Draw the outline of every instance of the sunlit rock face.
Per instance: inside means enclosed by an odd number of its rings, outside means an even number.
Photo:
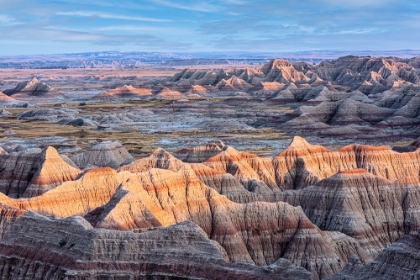
[[[295,137],[286,149],[273,157],[261,157],[237,150],[220,142],[206,145],[178,150],[174,155],[160,148],[145,158],[134,160],[121,153],[120,143],[104,142],[78,155],[74,163],[51,147],[44,149],[28,149],[22,152],[0,152],[0,161],[3,186],[8,186],[0,196],[0,265],[11,268],[3,271],[6,278],[21,275],[41,278],[70,276],[79,279],[89,271],[90,279],[120,275],[136,277],[150,275],[152,269],[157,276],[199,278],[213,270],[215,278],[222,276],[234,279],[324,279],[328,277],[356,277],[371,266],[376,271],[384,270],[371,263],[373,258],[385,263],[396,263],[387,256],[407,240],[415,241],[420,225],[418,217],[420,206],[419,150],[417,141],[393,150],[383,146],[349,145],[333,151],[319,145],[312,145],[300,137]],[[80,167],[90,165],[85,172],[75,167],[76,163]],[[416,255],[411,250],[409,259]],[[111,168],[109,162],[116,162]],[[92,166],[109,165],[98,168]]]
[[[138,98],[147,97],[152,95],[152,90],[147,88],[136,88],[130,85],[122,85],[124,86],[120,87],[110,90],[102,92],[94,97],[95,100],[110,101],[122,98]]]
[[[41,151],[38,149],[32,149],[21,152],[4,153],[0,154],[0,191],[10,197],[16,198],[23,197],[32,197],[37,196],[67,181],[72,181],[81,171],[68,163],[60,156],[54,148],[49,147]]]
[[[12,89],[8,89],[4,91],[4,94],[11,96],[16,99],[23,99],[31,97],[55,97],[63,94],[49,86],[45,83],[40,81],[35,77],[30,81],[26,81],[19,83],[16,87]]]

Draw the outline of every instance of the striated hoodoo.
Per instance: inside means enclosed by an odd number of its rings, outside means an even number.
[[[71,156],[70,158],[76,165],[82,169],[89,168],[100,167],[104,167],[108,166],[114,168],[118,168],[121,164],[125,163],[130,162],[134,159],[122,145],[117,141],[112,142],[110,141],[105,141],[100,143],[93,146],[84,152]]]
[[[0,154],[0,191],[12,198],[27,197],[32,197],[37,196],[67,181],[73,180],[81,171],[67,163],[57,152],[54,148],[49,147],[40,152],[36,149],[19,152],[13,152],[9,154],[5,153]]]
[[[39,97],[52,97],[57,96],[62,94],[49,86],[43,82],[40,82],[35,76],[31,81],[27,81],[19,83],[14,89],[9,89],[4,91],[4,95],[5,94],[14,98],[18,98]]]
[[[95,96],[94,99],[103,100],[110,100],[122,98],[135,98],[152,96],[152,91],[151,89],[143,88],[136,88],[130,85],[124,85],[124,86],[114,89],[102,92]]]

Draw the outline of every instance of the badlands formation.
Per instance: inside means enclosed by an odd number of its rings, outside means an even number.
[[[380,58],[348,56],[314,65],[302,62],[292,63],[282,60],[273,60],[262,66],[242,69],[187,69],[169,72],[160,77],[114,76],[105,71],[83,75],[70,69],[45,72],[42,81],[35,78],[20,83],[3,73],[0,120],[0,274],[2,279],[353,279],[416,279],[420,277],[420,75],[418,59]]]

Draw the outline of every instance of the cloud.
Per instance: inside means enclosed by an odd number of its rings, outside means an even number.
[[[332,6],[347,7],[358,7],[369,6],[378,7],[380,6],[385,7],[393,3],[397,3],[402,1],[394,0],[354,0],[350,1],[346,0],[321,0],[322,3]]]
[[[118,31],[139,32],[150,32],[158,34],[183,34],[181,35],[189,34],[193,34],[193,31],[189,29],[185,28],[173,27],[165,27],[149,26],[127,25],[116,25],[114,26],[108,26],[96,28],[95,31]]]
[[[20,24],[22,23],[18,21],[14,18],[8,15],[0,14],[0,26],[10,26]]]
[[[1,0],[0,20],[1,48],[4,53],[18,52],[13,46],[20,45],[19,52],[26,46],[28,52],[32,52],[31,44],[40,44],[55,52],[57,44],[77,52],[87,50],[104,49],[108,46],[117,46],[121,44],[125,50],[158,50],[218,51],[230,50],[273,51],[320,49],[344,49],[349,50],[364,49],[418,49],[420,45],[418,30],[420,26],[420,2],[405,0],[286,0],[282,1],[264,0],[257,1],[243,0],[148,0],[144,1],[124,0],[95,0],[82,2],[75,0],[41,0],[26,6],[24,0]]]
[[[12,41],[18,42],[20,41],[47,42],[51,44],[59,42],[66,43],[87,43],[95,45],[106,46],[130,45],[133,46],[152,46],[156,50],[167,48],[180,49],[191,47],[191,43],[181,43],[160,38],[159,37],[147,34],[124,35],[116,34],[105,34],[93,32],[85,32],[77,30],[71,30],[59,28],[38,28],[23,26],[18,29],[9,27],[2,30],[2,38],[0,38],[0,42],[6,41],[9,43]]]
[[[205,2],[199,2],[195,1],[190,3],[182,4],[180,4],[178,0],[177,2],[179,3],[163,0],[152,0],[153,3],[156,4],[168,7],[185,10],[192,11],[209,13],[214,12],[216,12],[220,10],[220,6],[213,5]]]
[[[167,19],[153,18],[137,16],[130,16],[114,14],[106,13],[102,12],[86,11],[74,11],[72,12],[57,12],[56,15],[63,16],[84,17],[95,17],[107,19],[115,19],[126,20],[137,21],[158,22],[171,22],[172,20]]]

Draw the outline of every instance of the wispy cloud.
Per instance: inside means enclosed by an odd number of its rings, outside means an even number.
[[[156,4],[168,7],[185,10],[210,13],[218,11],[220,10],[220,6],[213,5],[205,2],[198,2],[196,1],[191,3],[185,4],[181,4],[177,1],[178,3],[168,1],[164,0],[152,0],[153,3]]]
[[[14,18],[8,15],[0,14],[0,27],[1,25],[6,26],[10,26],[20,24],[22,23],[18,21]]]
[[[76,30],[72,30],[61,28],[54,28],[52,27],[39,29],[31,27],[23,26],[17,30],[14,28],[9,27],[2,30],[2,38],[0,38],[0,42],[15,40],[18,41],[24,41],[43,42],[47,41],[51,44],[59,42],[64,43],[80,43],[104,46],[121,46],[125,45],[138,46],[148,46],[152,45],[157,50],[166,48],[183,49],[192,46],[188,43],[184,43],[163,39],[150,34],[133,34],[129,35],[113,34],[103,34],[99,32],[87,32]]]
[[[166,19],[137,16],[131,16],[115,14],[101,12],[87,11],[73,11],[71,12],[57,12],[56,15],[63,16],[84,17],[95,17],[107,19],[112,19],[127,20],[136,21],[157,22],[170,22],[173,20]]]
[[[420,26],[420,2],[411,0],[288,0],[281,1],[267,0],[252,1],[248,0],[95,0],[88,1],[68,0],[46,0],[32,1],[30,5],[25,5],[28,0],[0,0],[0,52],[11,53],[34,52],[32,46],[39,44],[41,50],[56,52],[58,44],[65,49],[77,52],[87,50],[104,49],[108,46],[117,46],[122,45],[125,50],[142,50],[146,51],[180,49],[190,48],[189,51],[216,50],[257,50],[273,51],[310,49],[346,49],[353,50],[365,48],[374,49],[417,49],[420,44],[418,33]]]
[[[371,6],[375,7],[382,6],[386,7],[388,5],[393,2],[397,3],[402,1],[394,0],[354,0],[350,1],[346,0],[322,0],[320,1],[325,3],[323,4],[333,5],[331,6],[350,7],[356,7]]]
[[[371,28],[366,28],[362,29],[355,29],[341,30],[335,33],[338,33],[336,34],[349,35],[356,35],[365,34],[374,33],[376,34],[380,32],[384,32],[384,30],[382,30]]]
[[[191,29],[174,27],[164,27],[148,26],[126,25],[117,25],[113,26],[109,26],[101,27],[94,29],[97,31],[119,31],[140,32],[153,32],[159,34],[192,34],[194,33]]]

